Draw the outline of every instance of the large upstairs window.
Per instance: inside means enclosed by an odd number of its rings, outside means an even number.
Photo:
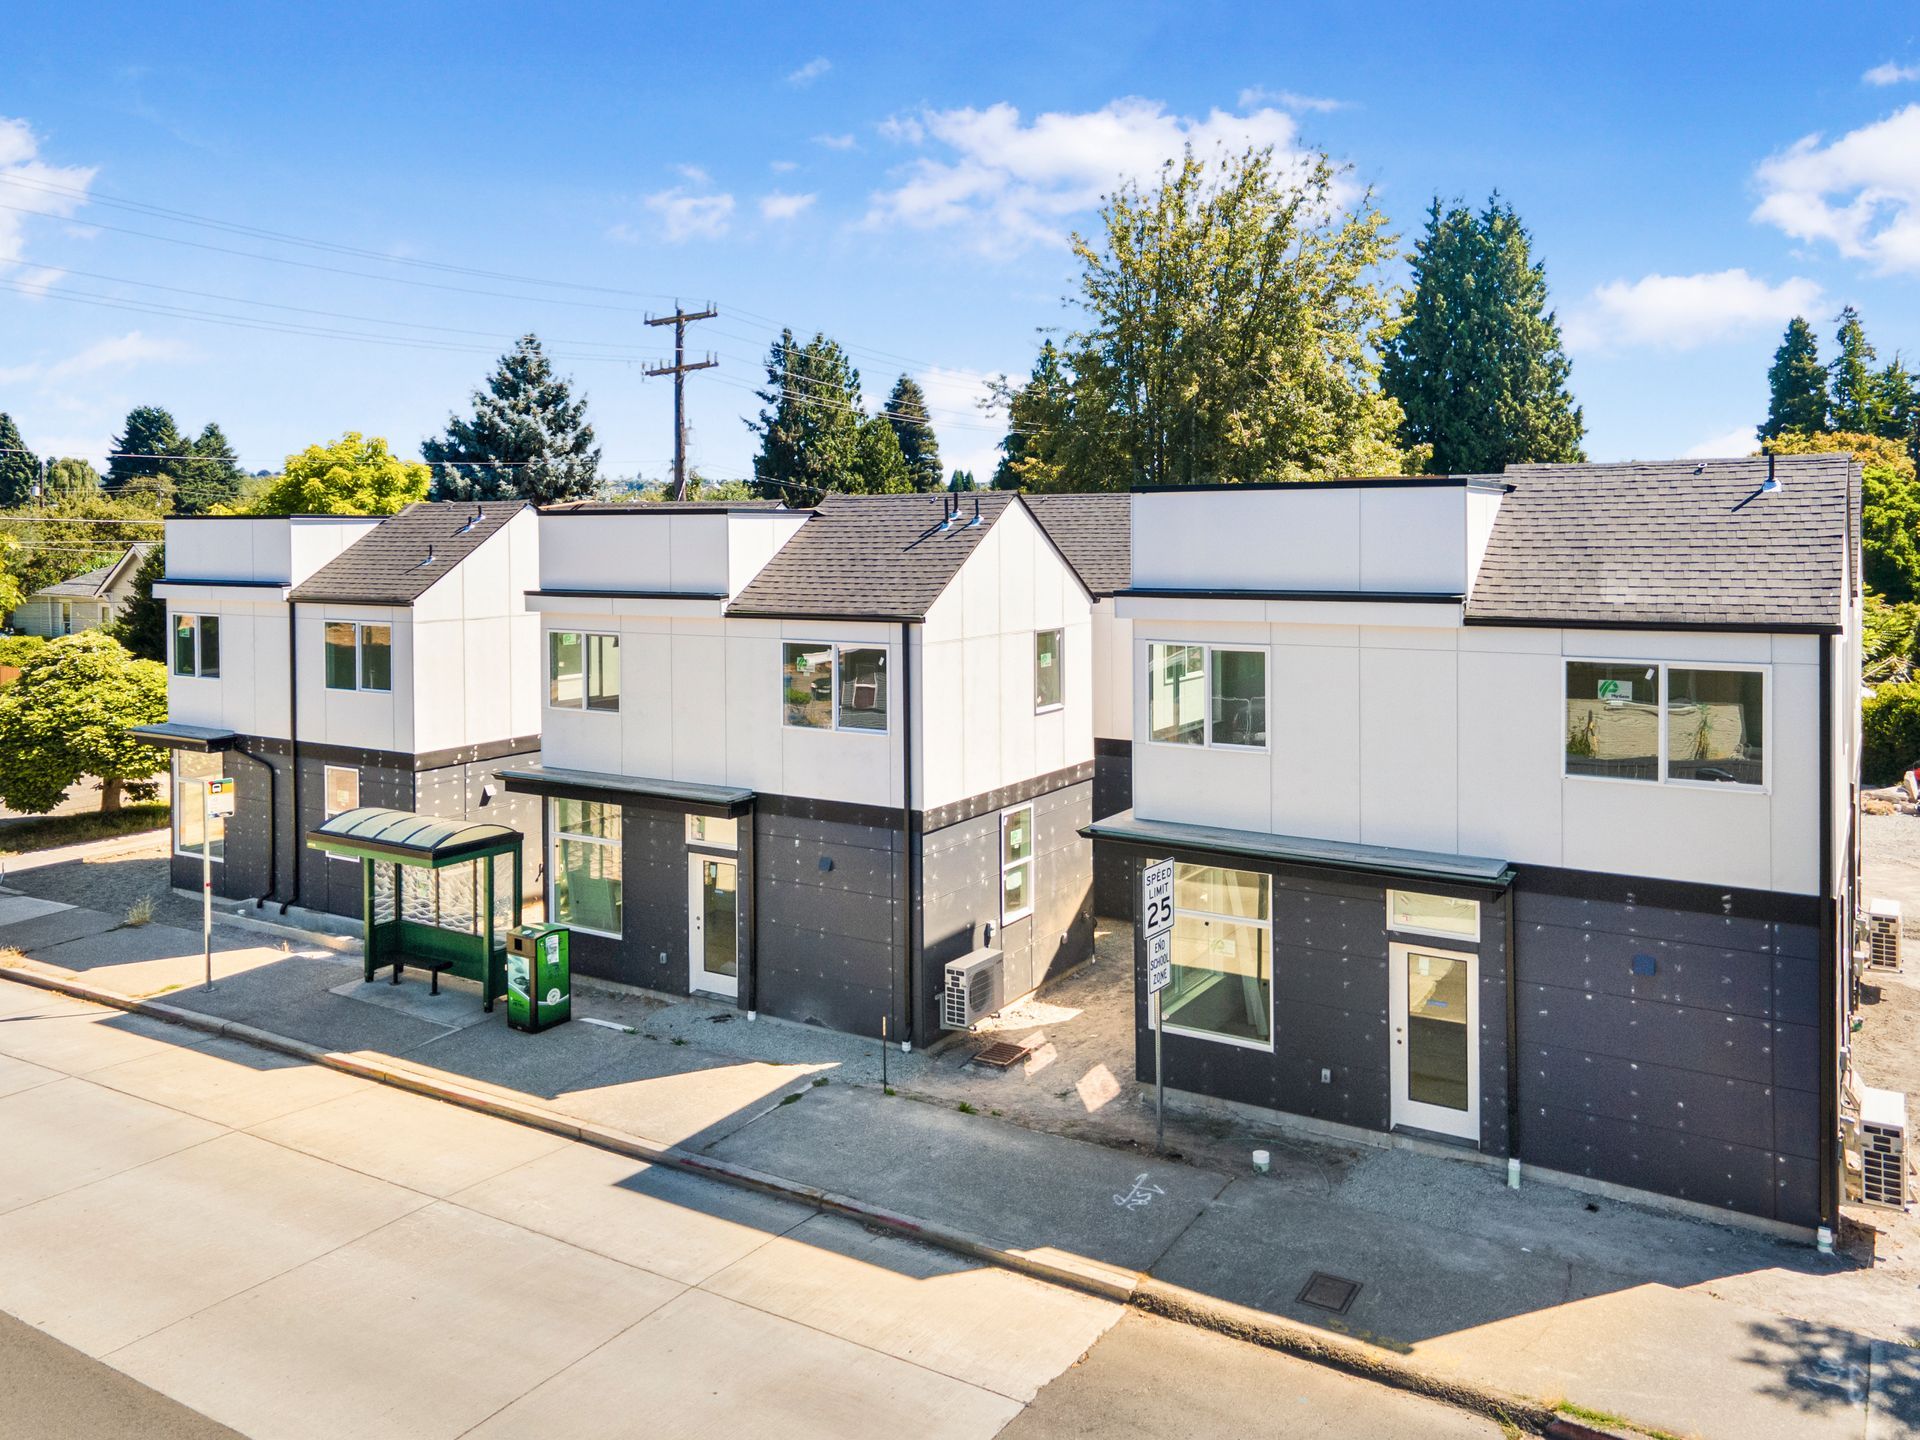
[[[1765,785],[1766,675],[1765,667],[1684,663],[1568,660],[1565,672],[1565,772],[1568,776],[1652,783],[1731,785],[1757,788]]]
[[[1148,738],[1156,743],[1240,749],[1264,749],[1267,745],[1267,653],[1258,649],[1152,642],[1147,645]]]

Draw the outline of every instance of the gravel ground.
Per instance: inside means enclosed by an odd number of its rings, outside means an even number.
[[[1867,872],[1871,879],[1877,865],[1889,862],[1900,862],[1920,866],[1920,816],[1900,814],[1884,815],[1862,814],[1862,832]]]

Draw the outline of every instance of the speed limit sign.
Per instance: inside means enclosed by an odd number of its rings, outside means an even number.
[[[1164,859],[1143,865],[1141,920],[1143,936],[1150,938],[1171,931],[1174,921],[1173,904],[1174,860]]]

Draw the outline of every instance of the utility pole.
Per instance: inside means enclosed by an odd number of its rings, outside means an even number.
[[[668,499],[677,501],[684,498],[687,484],[685,447],[686,431],[684,415],[684,377],[689,372],[716,366],[718,361],[710,352],[704,361],[688,363],[685,357],[686,325],[691,322],[717,317],[718,311],[711,303],[702,311],[689,313],[681,310],[677,301],[675,313],[664,316],[648,316],[645,323],[654,327],[672,324],[675,332],[675,352],[673,365],[650,368],[644,373],[651,378],[671,374],[674,384],[674,477]]]

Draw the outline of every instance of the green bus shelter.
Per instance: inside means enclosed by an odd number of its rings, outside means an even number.
[[[364,978],[371,982],[381,968],[391,967],[394,984],[409,964],[434,972],[435,989],[441,970],[479,982],[487,1011],[506,990],[507,937],[521,920],[521,833],[509,827],[365,806],[336,815],[309,833],[308,846],[330,855],[359,860],[363,869]],[[509,861],[511,878],[499,874]]]

